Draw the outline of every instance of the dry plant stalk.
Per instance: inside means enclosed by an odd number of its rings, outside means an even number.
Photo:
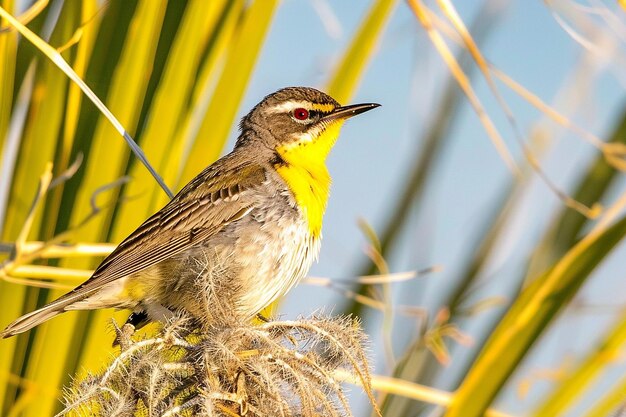
[[[115,328],[121,351],[103,373],[89,376],[68,389],[65,396],[65,409],[57,416],[229,416],[255,417],[276,416],[329,417],[352,416],[342,385],[334,374],[337,370],[346,371],[361,382],[375,409],[379,413],[373,398],[366,351],[367,339],[357,320],[348,317],[334,318],[318,316],[290,321],[271,321],[256,325],[246,318],[238,317],[230,304],[228,284],[208,287],[200,273],[197,282],[199,293],[205,298],[206,315],[198,319],[180,311],[167,321],[154,337],[134,340],[131,327]]]

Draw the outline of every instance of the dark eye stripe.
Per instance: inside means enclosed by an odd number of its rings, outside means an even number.
[[[313,109],[310,110],[300,107],[295,109],[290,113],[292,117],[300,121],[305,121],[308,123],[312,123],[316,122],[323,117],[333,112],[331,111],[325,111]]]

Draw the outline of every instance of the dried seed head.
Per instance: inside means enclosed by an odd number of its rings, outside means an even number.
[[[292,321],[275,321],[257,325],[231,318],[226,322],[207,326],[190,317],[179,315],[166,324],[154,338],[134,340],[122,332],[118,332],[123,350],[102,374],[91,376],[66,391],[65,409],[59,415],[133,416],[138,414],[166,416],[182,415],[219,416],[352,416],[342,386],[333,376],[334,370],[343,369],[358,377],[369,391],[369,370],[365,352],[366,338],[357,321],[350,318],[315,317]]]

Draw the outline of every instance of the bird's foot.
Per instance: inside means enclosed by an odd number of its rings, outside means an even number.
[[[131,337],[134,333],[136,329],[135,326],[127,321],[120,329],[114,322],[114,325],[116,336],[113,342],[113,348],[119,345],[122,352],[128,349],[132,343]]]

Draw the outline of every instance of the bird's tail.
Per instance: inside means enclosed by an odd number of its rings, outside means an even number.
[[[71,304],[84,297],[84,296],[77,297],[77,294],[71,292],[55,300],[37,310],[24,315],[20,317],[6,327],[0,334],[0,338],[7,338],[29,330],[38,325],[67,310]]]

